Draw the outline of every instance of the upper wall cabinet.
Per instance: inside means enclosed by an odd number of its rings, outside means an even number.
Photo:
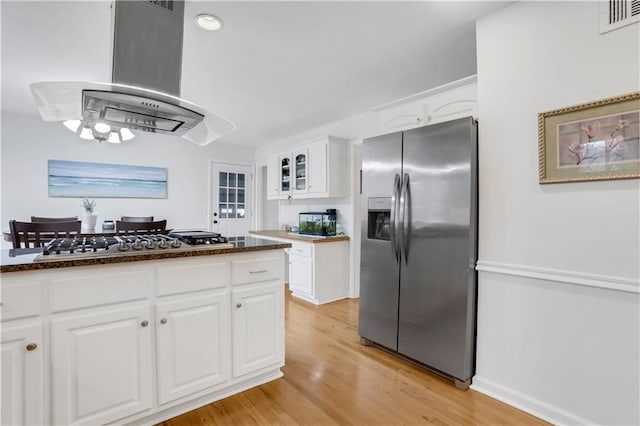
[[[377,109],[380,128],[381,133],[387,133],[406,130],[417,127],[469,116],[477,117],[477,83],[473,81],[465,84],[453,84],[449,87],[442,87],[437,90],[428,91],[412,97],[404,102],[395,102]]]
[[[347,171],[348,167],[347,158],[348,142],[331,136],[327,136],[298,146],[287,151],[274,154],[268,157],[267,172],[267,199],[316,198],[341,197],[346,195],[346,182],[348,178]]]

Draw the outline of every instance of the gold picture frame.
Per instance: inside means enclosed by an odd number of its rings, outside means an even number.
[[[538,113],[539,159],[539,184],[620,179],[640,178],[640,91],[628,94],[545,112]]]

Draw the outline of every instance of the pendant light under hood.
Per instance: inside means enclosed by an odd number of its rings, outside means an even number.
[[[132,137],[131,130],[168,134],[182,137],[198,145],[205,145],[234,130],[236,126],[229,121],[179,97],[182,63],[182,48],[184,17],[184,2],[176,0],[147,1],[116,0],[112,5],[114,21],[114,38],[112,83],[82,82],[37,82],[30,85],[42,119],[46,121],[63,121],[68,128],[86,139],[95,139],[116,142]]]

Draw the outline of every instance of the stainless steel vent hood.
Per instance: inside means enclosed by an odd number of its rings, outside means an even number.
[[[64,121],[66,126],[79,133],[82,127],[81,138],[120,142],[126,129],[179,136],[199,145],[205,145],[235,129],[235,125],[229,121],[179,97],[182,63],[182,47],[184,15],[184,2],[175,0],[147,1],[116,0],[112,5],[114,31],[112,83],[84,82],[37,82],[30,85],[42,119],[46,121]]]

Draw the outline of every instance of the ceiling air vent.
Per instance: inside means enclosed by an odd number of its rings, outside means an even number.
[[[631,24],[640,22],[640,0],[602,0],[600,3],[600,32],[601,34],[618,29]]]
[[[148,0],[150,4],[151,3],[163,8],[173,11],[174,5],[174,1],[172,0]]]

